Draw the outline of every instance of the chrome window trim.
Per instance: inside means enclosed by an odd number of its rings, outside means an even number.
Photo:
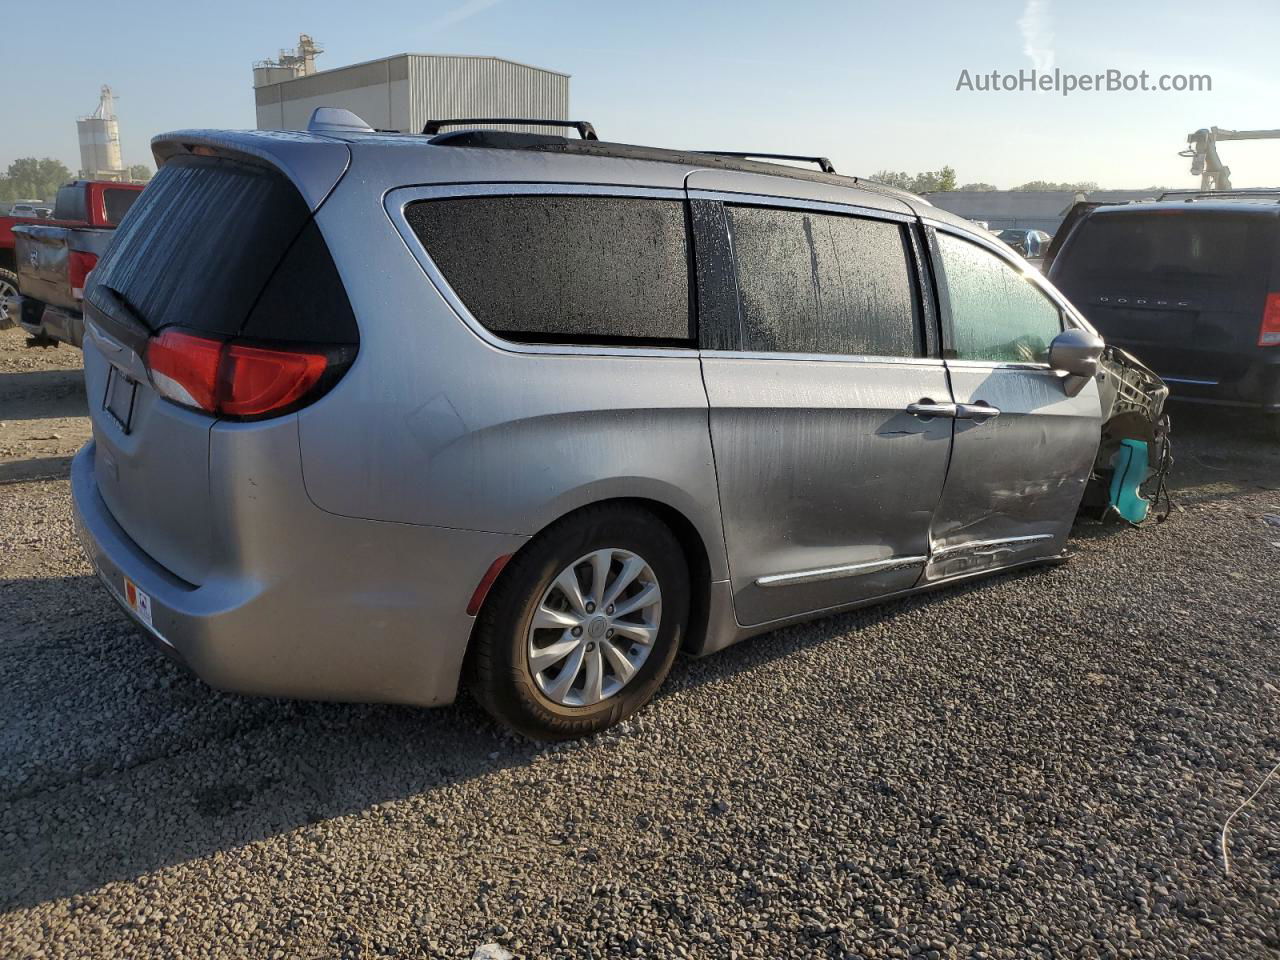
[[[1005,369],[1026,372],[1035,372],[1053,374],[1058,373],[1046,363],[1023,362],[1009,361],[992,361],[949,359],[944,361],[950,368],[967,369]]]
[[[840,203],[774,195],[693,189],[686,192],[691,200],[696,199],[718,201],[733,205],[799,209],[884,220],[908,224],[916,222],[918,218],[913,214],[862,206],[855,203]]]
[[[760,577],[755,580],[755,585],[764,588],[796,585],[840,579],[899,569],[921,566],[927,563],[929,558],[924,556],[900,556],[880,560],[812,569],[782,574],[777,574]]]
[[[699,350],[695,347],[620,346],[580,344],[528,344],[506,339],[487,329],[471,312],[445,278],[408,222],[405,212],[408,205],[425,200],[467,197],[541,195],[567,195],[609,196],[686,201],[684,190],[605,184],[527,182],[494,182],[490,183],[464,183],[423,186],[404,186],[389,190],[384,196],[383,207],[393,226],[436,290],[472,333],[488,345],[508,353],[532,355],[597,356],[641,358],[698,358]],[[692,274],[688,282],[695,283]]]
[[[704,349],[701,354],[708,359],[768,360],[799,362],[911,365],[941,367],[946,363],[943,359],[931,357],[901,357],[869,355],[820,354],[770,352],[766,351],[747,351]]]

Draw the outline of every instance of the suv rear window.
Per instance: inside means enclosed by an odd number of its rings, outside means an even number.
[[[506,338],[522,342],[688,345],[695,339],[690,305],[689,250],[684,204],[677,200],[586,195],[469,197],[419,201],[406,208],[407,221],[455,293],[484,327]]]
[[[1054,283],[1078,290],[1088,279],[1141,275],[1185,281],[1208,280],[1265,279],[1279,236],[1276,216],[1191,210],[1159,212],[1092,215],[1079,226],[1055,264]]]
[[[911,357],[920,353],[920,325],[906,239],[900,224],[843,215],[758,207],[726,206],[739,286],[744,349],[749,351]]]
[[[332,258],[302,196],[284,176],[268,168],[225,159],[186,157],[167,162],[137,199],[95,271],[88,295],[92,302],[97,284],[114,289],[153,331],[172,324],[218,336],[350,344],[358,340],[354,316]]]

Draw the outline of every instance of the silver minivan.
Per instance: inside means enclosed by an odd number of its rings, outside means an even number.
[[[430,705],[452,702],[462,680],[499,719],[532,737],[571,738],[615,724],[652,698],[680,649],[701,656],[777,626],[1016,567],[1059,560],[1098,454],[1107,376],[1101,342],[1070,303],[990,235],[914,196],[865,181],[737,155],[682,152],[480,128],[417,136],[372,132],[348,116],[303,132],[178,131],[153,141],[159,172],[117,231],[87,290],[84,360],[94,439],[74,458],[72,483],[81,537],[104,583],[153,641],[214,686],[253,694]]]

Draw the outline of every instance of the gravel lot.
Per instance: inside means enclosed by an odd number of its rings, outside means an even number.
[[[1233,822],[1229,877],[1217,849],[1223,822],[1280,758],[1280,531],[1260,519],[1280,510],[1280,450],[1250,424],[1174,408],[1179,439],[1173,519],[1143,531],[1081,525],[1073,563],[785,630],[702,661],[680,660],[659,701],[621,729],[591,741],[548,748],[505,737],[468,701],[437,711],[260,700],[221,695],[190,678],[138,640],[95,582],[73,539],[66,458],[88,435],[75,351],[30,352],[13,330],[0,337],[0,957],[467,957],[488,942],[525,957],[1280,957],[1280,776]]]

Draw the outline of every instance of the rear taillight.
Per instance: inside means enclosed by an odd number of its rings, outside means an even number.
[[[288,412],[315,398],[325,383],[332,383],[349,363],[351,350],[313,347],[271,346],[219,340],[169,327],[149,342],[145,361],[157,392],[173,402],[217,416],[241,419],[256,419]]]
[[[1270,293],[1267,297],[1259,333],[1258,346],[1280,346],[1280,293]]]
[[[98,256],[94,253],[78,251],[73,251],[69,253],[68,269],[70,285],[75,298],[82,300],[87,277],[97,264]]]

